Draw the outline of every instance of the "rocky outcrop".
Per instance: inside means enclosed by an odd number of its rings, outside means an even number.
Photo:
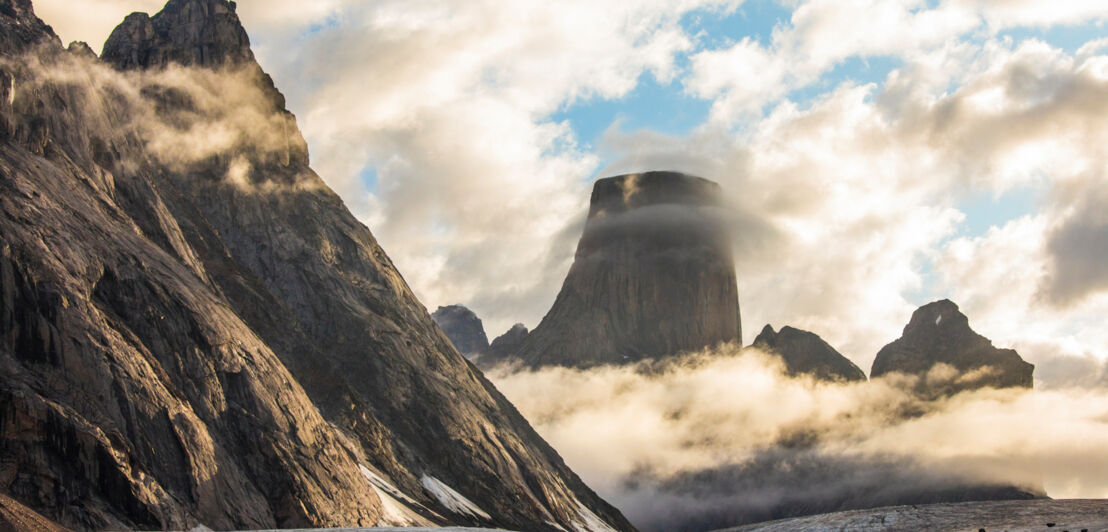
[[[900,338],[882,348],[876,356],[871,371],[871,379],[897,373],[919,377],[919,389],[929,394],[950,394],[983,387],[1002,388],[1032,388],[1034,365],[1024,361],[1015,350],[995,348],[990,340],[976,333],[970,328],[967,317],[959,311],[958,306],[949,300],[941,300],[923,306],[915,311]]]
[[[468,358],[473,358],[488,349],[489,343],[481,320],[474,312],[462,305],[452,305],[448,306],[440,306],[431,316],[446,335],[456,349]]]
[[[254,63],[254,58],[247,35],[235,12],[235,3],[223,0],[170,0],[159,14],[153,17],[141,12],[132,13],[113,31],[103,47],[103,59],[122,68],[137,69],[163,67],[173,64],[185,66],[220,67]]]
[[[824,341],[816,334],[786,326],[778,332],[767,324],[753,342],[753,347],[780,357],[784,364],[787,374],[791,376],[807,375],[822,380],[844,382],[867,381],[865,373],[852,362]]]
[[[521,344],[518,356],[527,366],[589,367],[606,364],[626,364],[741,340],[739,305],[731,243],[727,230],[720,187],[711,181],[674,172],[652,172],[599,179],[594,185],[587,222],[571,268],[551,310]]]
[[[293,119],[264,73],[243,51],[246,41],[230,1],[172,0],[158,16],[130,16],[105,47],[104,61],[66,50],[23,0],[0,1],[0,218],[0,492],[57,522],[77,529],[187,529],[200,524],[216,529],[458,523],[525,530],[577,529],[595,522],[630,531],[631,525],[583,484],[500,393],[451,346],[371,234],[307,165],[307,149]],[[200,142],[211,123],[235,133],[225,145]],[[190,66],[162,71],[172,62]]]
[[[0,529],[15,532],[68,532],[68,530],[60,526],[5,495],[0,494]]]
[[[515,323],[508,331],[494,339],[488,347],[477,360],[478,367],[486,371],[511,360],[517,360],[516,355],[527,336],[529,332],[526,326],[521,323]]]

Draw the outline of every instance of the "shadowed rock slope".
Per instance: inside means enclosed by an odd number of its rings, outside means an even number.
[[[941,300],[923,306],[915,311],[900,338],[882,348],[877,354],[871,369],[871,378],[878,378],[894,372],[920,377],[919,388],[929,394],[950,394],[970,389],[985,387],[1002,388],[1013,387],[1032,388],[1034,365],[1024,361],[1015,350],[995,348],[990,340],[976,333],[970,328],[967,317],[961,313],[957,305],[948,300]]]
[[[863,371],[815,334],[787,326],[776,332],[768,323],[753,342],[753,347],[775,354],[781,358],[789,376],[809,375],[821,380],[836,381],[863,381],[867,380]]]
[[[473,358],[488,349],[489,343],[481,320],[474,312],[462,305],[452,305],[448,306],[440,306],[431,316],[458,351],[469,358]]]
[[[309,167],[306,145],[276,89],[253,60],[231,1],[173,0],[156,16],[131,15],[109,39],[102,62],[80,48],[67,52],[50,29],[35,17],[28,0],[0,0],[0,492],[65,526],[81,529],[187,529],[200,523],[216,529],[454,523],[526,530],[633,528],[620,514],[590,491],[503,397],[452,347],[369,232]]]
[[[674,172],[647,172],[600,179],[594,185],[587,222],[571,268],[551,310],[523,342],[517,355],[528,366],[588,367],[606,364],[627,364],[742,339],[737,288],[731,244],[725,222],[720,187],[711,181]]]

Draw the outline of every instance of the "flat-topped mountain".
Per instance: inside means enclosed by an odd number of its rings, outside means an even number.
[[[787,326],[776,332],[771,325],[767,324],[753,342],[753,347],[779,356],[785,365],[787,374],[791,376],[808,375],[821,380],[834,381],[867,381],[865,373],[853,363],[814,333]]]
[[[0,0],[0,492],[26,508],[73,529],[188,529],[202,524],[214,529],[462,524],[521,530],[632,530],[630,523],[583,484],[505,398],[453,348],[369,231],[309,167],[306,145],[283,99],[254,61],[231,1],[174,0],[155,16],[132,15],[110,37],[102,60],[78,46],[68,52],[25,0]]]
[[[649,172],[600,179],[594,185],[587,222],[570,270],[551,310],[521,344],[517,356],[529,367],[553,365],[580,367],[629,363],[741,340],[739,304],[732,249],[719,185],[707,180],[674,172]]]
[[[1034,365],[1024,361],[1015,350],[995,348],[990,340],[976,333],[970,328],[967,317],[961,313],[957,305],[948,300],[940,300],[923,306],[915,311],[900,338],[882,348],[877,354],[871,369],[871,379],[895,372],[922,377],[921,386],[937,393],[956,393],[964,390],[984,387],[1003,388],[1011,387],[1032,388]]]

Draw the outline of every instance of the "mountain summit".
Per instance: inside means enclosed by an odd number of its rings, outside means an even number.
[[[787,326],[776,332],[768,323],[753,342],[752,346],[780,357],[785,366],[787,374],[791,376],[808,375],[824,381],[866,381],[865,373],[851,361],[841,354],[816,334]]]
[[[876,378],[895,372],[923,377],[921,385],[948,393],[983,387],[1005,388],[1010,387],[1032,388],[1034,365],[1024,361],[1015,350],[995,348],[991,341],[970,328],[968,319],[955,303],[945,299],[922,306],[913,313],[900,338],[882,348],[877,354],[871,369],[871,377]]]
[[[715,182],[675,172],[648,172],[600,179],[594,185],[588,217],[572,266],[551,310],[521,344],[516,356],[532,367],[551,365],[578,367],[632,363],[742,339],[737,284],[721,189]]]

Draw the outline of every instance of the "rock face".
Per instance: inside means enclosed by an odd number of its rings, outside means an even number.
[[[252,58],[231,1],[173,0],[155,17],[134,14],[110,37],[103,60],[66,50],[25,0],[0,1],[0,492],[61,525],[79,529],[187,529],[200,524],[216,529],[441,524],[481,525],[524,530],[633,529],[626,520],[585,486],[499,392],[451,346],[370,233],[308,166],[306,146],[280,95]],[[160,67],[174,62],[192,66],[164,71]]]
[[[515,323],[508,331],[494,339],[488,347],[477,360],[478,367],[486,371],[506,361],[514,359],[524,341],[528,335],[528,328],[521,323]]]
[[[973,331],[968,324],[968,319],[950,300],[942,300],[925,305],[914,312],[901,337],[880,350],[872,366],[871,379],[896,372],[921,377],[920,386],[930,393],[946,394],[983,387],[1004,388],[1011,387],[1032,388],[1034,365],[1024,361],[1015,350],[994,348],[991,341]]]
[[[440,306],[432,315],[433,319],[460,353],[469,358],[473,358],[488,349],[489,343],[481,320],[473,311],[461,305],[452,305],[448,306]]]
[[[0,495],[0,529],[15,532],[68,532],[68,530],[54,523],[7,496]]]
[[[753,347],[778,355],[783,360],[788,374],[792,376],[809,375],[821,380],[849,382],[867,380],[864,372],[853,363],[824,341],[816,334],[786,326],[777,333],[768,323],[754,341]]]
[[[632,363],[742,339],[737,288],[730,239],[725,225],[720,186],[710,181],[674,172],[650,172],[601,179],[595,183],[587,222],[571,268],[551,310],[523,342],[517,355],[530,367],[553,365],[576,367]]]
[[[225,66],[252,63],[254,59],[247,34],[235,13],[235,3],[222,0],[170,0],[159,14],[151,17],[141,11],[127,16],[106,41],[102,55],[105,60],[121,68],[134,69],[166,66],[172,63],[187,66],[221,67]]]

